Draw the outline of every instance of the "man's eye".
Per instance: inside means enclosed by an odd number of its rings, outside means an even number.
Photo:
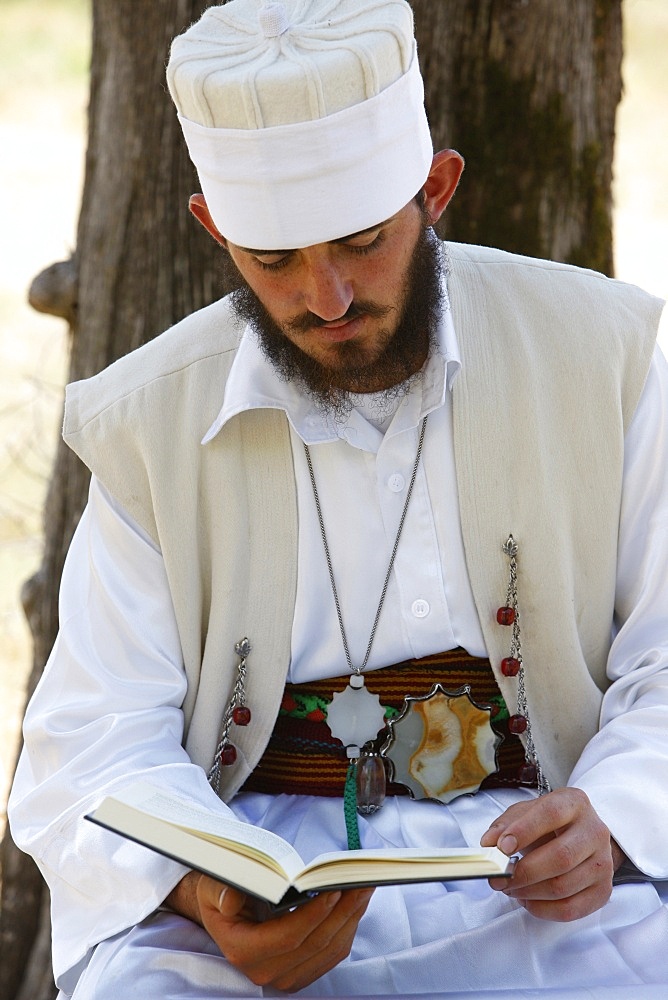
[[[379,247],[382,243],[385,237],[385,229],[378,229],[353,237],[345,242],[345,246],[356,252],[363,253],[369,252]]]
[[[291,255],[289,254],[279,254],[277,255],[267,255],[260,257],[255,257],[256,262],[264,269],[273,271],[282,268],[289,262]]]

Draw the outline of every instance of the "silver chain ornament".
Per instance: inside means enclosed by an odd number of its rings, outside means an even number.
[[[387,592],[392,571],[416,478],[422,451],[427,421],[426,415],[422,422],[415,461],[388,566],[364,657],[359,667],[353,664],[345,629],[313,466],[308,445],[303,444],[307,462],[343,647],[351,677],[348,687],[342,692],[335,692],[328,708],[327,723],[333,736],[344,744],[350,762],[356,765],[357,810],[363,814],[370,814],[380,808],[385,796],[384,764],[377,754],[364,749],[377,735],[384,723],[384,712],[378,696],[370,693],[366,688],[362,674],[368,662]]]
[[[516,735],[525,734],[525,764],[521,770],[520,779],[525,784],[532,783],[535,778],[540,796],[552,790],[538,758],[532,731],[525,686],[525,674],[522,654],[517,579],[517,558],[519,547],[511,533],[502,548],[509,560],[509,579],[505,606],[497,609],[497,621],[500,625],[513,627],[509,655],[501,661],[501,672],[508,677],[517,677],[517,713],[508,719],[509,730]]]
[[[239,658],[236,677],[233,692],[223,717],[220,738],[214,756],[214,762],[207,776],[212,787],[218,794],[220,785],[221,767],[233,765],[237,758],[237,749],[230,740],[231,725],[246,726],[251,722],[251,711],[245,704],[245,684],[247,669],[247,664],[246,660],[252,648],[249,640],[246,636],[235,644],[235,652]]]

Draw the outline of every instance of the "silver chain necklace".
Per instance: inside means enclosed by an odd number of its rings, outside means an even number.
[[[333,736],[341,741],[346,748],[348,758],[352,760],[359,758],[363,746],[375,738],[384,723],[384,712],[378,696],[370,693],[365,687],[362,673],[368,662],[388,588],[391,574],[414,486],[421,456],[427,421],[426,415],[422,422],[416,456],[406,497],[364,658],[360,666],[355,666],[352,662],[336,585],[331,557],[309,447],[304,443],[306,457],[332,590],[344,651],[351,676],[349,684],[345,691],[334,694],[328,710],[327,723]]]

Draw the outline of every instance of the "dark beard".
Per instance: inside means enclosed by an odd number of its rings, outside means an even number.
[[[353,341],[340,343],[337,355],[338,367],[328,367],[305,353],[286,336],[236,269],[229,255],[224,255],[235,275],[230,275],[238,286],[233,293],[233,304],[239,317],[250,324],[266,357],[270,360],[282,380],[295,383],[324,410],[338,416],[345,416],[351,408],[349,394],[384,391],[391,395],[406,391],[414,378],[418,377],[434,340],[442,305],[441,277],[443,269],[442,245],[431,228],[422,226],[410,262],[400,317],[396,329],[373,360],[368,359],[364,350]],[[393,312],[361,301],[352,302],[346,316],[350,318],[361,313],[379,316]],[[316,327],[324,322],[318,317],[310,314],[295,324],[296,328]]]

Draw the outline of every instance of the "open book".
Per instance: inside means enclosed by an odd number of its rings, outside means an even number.
[[[140,844],[264,900],[274,909],[292,907],[321,891],[346,888],[426,881],[439,881],[511,875],[515,863],[495,848],[438,848],[428,852],[413,848],[359,850],[322,854],[306,865],[292,846],[276,834],[191,805],[185,800],[143,782],[136,784],[114,797],[107,797],[86,819]]]

